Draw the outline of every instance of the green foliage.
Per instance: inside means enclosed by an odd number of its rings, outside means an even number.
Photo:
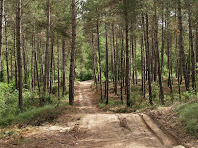
[[[58,115],[64,111],[65,110],[71,108],[73,111],[72,107],[68,107],[68,104],[65,104],[58,108],[55,108],[53,105],[49,105],[31,110],[21,113],[15,116],[10,116],[6,118],[0,118],[0,126],[3,127],[13,124],[17,124],[21,123],[24,124],[39,125],[47,121],[50,122],[51,122],[58,117]]]
[[[8,123],[9,124],[14,118],[20,114],[20,111],[18,105],[18,91],[14,89],[14,85],[12,84],[9,85],[5,83],[0,83],[0,116],[1,122],[5,123],[3,122],[7,121]],[[58,100],[58,99],[53,97],[48,94],[42,94],[41,97],[37,96],[35,92],[29,92],[25,90],[24,89],[23,96],[23,110],[24,112],[28,111],[31,112],[31,110],[35,110],[35,108],[37,108],[41,106],[52,105],[56,105]]]
[[[188,132],[193,135],[198,136],[198,103],[194,103],[190,104],[186,104],[181,106],[177,111],[179,114],[179,119],[181,122],[185,127]]]

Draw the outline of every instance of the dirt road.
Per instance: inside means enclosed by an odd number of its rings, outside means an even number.
[[[57,124],[53,125],[47,125],[39,127],[38,132],[30,134],[27,138],[27,142],[25,142],[21,145],[19,147],[58,148],[183,148],[183,146],[179,146],[177,141],[174,137],[163,131],[145,114],[138,114],[134,113],[126,114],[121,114],[109,113],[101,112],[97,107],[97,97],[90,87],[92,82],[93,81],[86,81],[76,85],[75,105],[81,112],[68,116],[61,116]],[[74,119],[69,122],[65,119],[70,119]],[[13,147],[17,147],[15,144]]]
[[[72,147],[91,148],[95,147],[106,148],[155,148],[178,147],[183,147],[178,145],[178,143],[176,139],[170,135],[161,131],[158,127],[147,115],[143,114],[133,114],[135,113],[127,114],[101,113],[97,108],[96,102],[97,98],[93,93],[90,87],[92,81],[87,81],[85,82],[81,82],[77,89],[76,100],[76,104],[82,111],[86,113],[81,120],[79,120],[77,124],[79,126],[77,127],[79,131],[86,131],[86,136],[84,136],[77,141],[77,145]]]

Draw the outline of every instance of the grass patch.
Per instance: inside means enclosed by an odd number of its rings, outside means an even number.
[[[76,109],[67,105],[69,104],[64,104],[57,108],[54,107],[56,106],[48,105],[43,107],[32,109],[34,110],[27,111],[19,114],[15,116],[10,116],[6,118],[1,118],[0,121],[0,127],[5,127],[14,124],[26,124],[36,126],[38,126],[45,122],[51,122],[58,117],[59,114],[66,110],[74,110]]]
[[[196,102],[194,103],[181,105],[177,111],[179,114],[179,119],[184,126],[185,128],[190,134],[195,136],[198,137],[198,103]]]

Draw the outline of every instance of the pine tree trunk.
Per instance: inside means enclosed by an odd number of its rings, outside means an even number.
[[[196,91],[196,73],[195,68],[196,70],[195,63],[195,55],[193,41],[192,25],[192,19],[191,4],[191,0],[188,0],[188,11],[189,21],[188,19],[189,23],[189,43],[191,51],[191,55],[192,71],[192,87],[193,91],[197,92]]]
[[[108,35],[107,28],[107,24],[105,23],[106,38],[106,104],[108,104],[109,100],[109,79],[108,81],[109,77],[109,69],[108,54]]]
[[[24,75],[25,79],[24,77],[25,82],[24,80],[25,88],[28,89],[27,80],[28,73],[27,72],[27,66],[26,53],[25,41],[25,37],[23,34],[23,63],[24,71]]]
[[[164,8],[162,5],[162,40],[161,53],[161,74],[163,74],[164,60],[164,44],[165,46],[164,37]],[[162,78],[163,78],[163,77],[162,76]]]
[[[124,0],[125,12],[124,10],[125,20],[125,29],[126,37],[125,35],[126,39],[126,81],[127,97],[127,106],[130,106],[130,84],[129,71],[130,67],[129,69],[129,42],[128,44],[129,40],[128,37],[129,35],[128,22],[129,24],[128,15],[127,2],[128,1]]]
[[[62,96],[64,97],[66,89],[66,64],[65,66],[66,62],[66,54],[65,47],[66,49],[65,44],[66,42],[64,38],[62,41],[62,56],[63,54],[62,59],[62,69],[63,81],[62,79],[63,83],[62,81],[63,85]]]
[[[137,45],[136,36],[135,38],[135,42],[134,55],[135,69],[135,74],[136,82],[135,82],[137,86],[138,82],[137,73]]]
[[[31,64],[31,78],[32,82],[31,80],[32,87],[32,91],[34,91],[34,71],[32,70],[36,70],[34,68],[34,42],[35,38],[34,40],[34,35],[32,35],[32,51]]]
[[[124,32],[122,31],[121,35],[122,33],[122,38],[121,36],[122,39],[121,44],[122,42],[121,53],[121,80],[120,84],[121,90],[120,88],[121,93],[120,91],[121,95],[121,102],[123,105],[123,83],[124,79],[122,78],[124,78],[123,69],[123,58],[124,50],[123,52],[124,48]]]
[[[154,0],[154,8],[155,12],[154,19],[155,17],[154,21],[155,19],[155,24],[154,31],[155,29],[154,34],[155,41],[156,57],[158,65],[158,72],[159,82],[160,92],[159,99],[161,100],[161,104],[163,105],[165,104],[164,99],[164,94],[162,82],[161,72],[160,65],[159,53],[158,38],[158,26],[157,11],[157,5],[156,0]]]
[[[9,71],[9,60],[8,59],[9,57],[8,44],[7,29],[7,21],[6,17],[4,17],[5,19],[5,35],[6,49],[6,59],[7,73],[7,81],[9,85],[10,81],[10,79],[9,76],[10,78]]]
[[[149,93],[149,101],[151,105],[153,105],[152,96],[152,89],[151,84],[150,69],[150,61],[149,57],[150,59],[149,44],[149,26],[148,19],[148,15],[146,12],[146,43],[147,41],[146,45],[147,47],[146,46],[147,50],[146,48],[147,54],[147,58],[146,56],[147,61],[147,65],[148,77]]]
[[[2,53],[3,39],[3,25],[4,11],[4,0],[1,0],[1,7],[0,22],[0,76],[2,72],[1,67]]]
[[[54,72],[53,74],[54,63],[53,58],[54,60],[54,34],[53,34],[51,42],[51,61],[50,74],[50,94],[52,94],[53,84],[53,80]]]
[[[18,74],[19,82],[18,80],[19,94],[19,107],[22,112],[23,108],[23,98],[22,94],[23,88],[23,84],[22,69],[22,57],[21,42],[21,0],[18,0],[17,3],[17,18],[16,22],[17,32],[17,55],[18,59],[17,57],[18,61],[17,60],[18,68]]]
[[[113,82],[114,85],[114,68],[113,64],[114,66],[114,60],[113,62],[114,58],[113,60],[113,53],[114,55],[113,50],[113,40],[112,42],[113,38],[111,33],[110,37],[111,49],[111,78]]]
[[[76,1],[74,0],[72,0],[72,43],[71,54],[70,69],[69,84],[69,103],[70,105],[74,105],[74,88],[75,72],[75,58],[76,42]]]
[[[99,89],[97,87],[97,83],[96,70],[96,62],[95,64],[96,59],[96,55],[94,54],[96,54],[95,50],[94,41],[94,36],[92,31],[92,40],[91,44],[92,48],[92,56],[93,60],[92,58],[93,62],[93,75],[95,86],[96,84],[96,89]]]
[[[44,92],[46,92],[46,91],[49,87],[49,51],[50,35],[50,0],[48,0],[47,3],[47,32],[46,41],[47,39],[46,44],[45,59],[45,70],[44,81],[44,85],[43,89],[44,87]]]
[[[114,77],[114,93],[117,94],[117,83],[116,70],[116,63],[117,65],[116,58],[116,49],[115,42],[115,38],[114,25],[112,25],[112,29],[113,39],[113,44],[114,58],[114,73],[113,71],[114,75],[113,73]]]
[[[17,90],[18,88],[18,73],[17,60],[17,53],[16,40],[16,29],[14,26],[14,51],[15,65],[15,86]]]
[[[196,29],[196,64],[198,61],[198,23],[197,24]],[[198,17],[197,16],[197,23],[198,22]]]
[[[98,52],[99,60],[99,64],[100,78],[100,87],[101,91],[100,89],[101,93],[101,103],[103,103],[103,92],[102,79],[102,74],[101,63],[101,59],[100,46],[100,40],[99,27],[99,23],[97,20],[97,31],[98,45]]]
[[[179,43],[181,55],[181,58],[183,73],[185,81],[185,86],[187,91],[189,91],[189,86],[187,74],[186,69],[185,56],[184,52],[183,37],[183,32],[182,21],[181,6],[181,0],[178,0],[178,27],[180,31],[179,39]]]
[[[60,53],[59,44],[59,40],[57,40],[57,45],[58,59],[57,63],[58,62],[57,64],[58,72],[58,105],[56,106],[59,106],[60,102]]]
[[[35,62],[35,66],[36,72],[37,84],[39,93],[39,97],[41,95],[40,86],[39,76],[38,65],[38,59],[37,61],[38,57],[37,59],[37,53],[36,40],[36,36],[35,27],[34,29],[34,52]]]

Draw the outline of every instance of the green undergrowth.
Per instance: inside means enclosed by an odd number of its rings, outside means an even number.
[[[176,109],[176,113],[177,111],[179,115],[178,114],[179,120],[185,128],[190,134],[195,136],[198,137],[198,100],[194,100],[187,103],[183,104],[178,107],[178,109]]]
[[[63,103],[58,107],[51,105],[47,105],[43,107],[36,108],[29,111],[24,112],[19,114],[15,116],[10,116],[6,118],[1,118],[0,121],[0,126],[1,128],[14,124],[25,124],[34,126],[38,126],[45,122],[51,122],[55,120],[58,116],[60,114],[64,112],[64,111],[75,112],[76,109],[75,108],[68,105],[68,103]]]
[[[58,88],[54,87],[51,95],[47,93],[42,93],[40,96],[37,90],[33,91],[32,92],[25,89],[23,89],[23,112],[21,112],[18,106],[18,92],[13,84],[8,84],[0,82],[0,126],[2,127],[7,126],[13,124],[21,123],[25,123],[32,124],[30,123],[31,121],[33,125],[38,125],[43,122],[46,121],[52,121],[64,108],[68,106],[68,94],[66,91],[65,97],[61,97],[60,99],[61,101],[60,108],[54,108],[57,106],[58,102],[58,98],[56,93]]]

